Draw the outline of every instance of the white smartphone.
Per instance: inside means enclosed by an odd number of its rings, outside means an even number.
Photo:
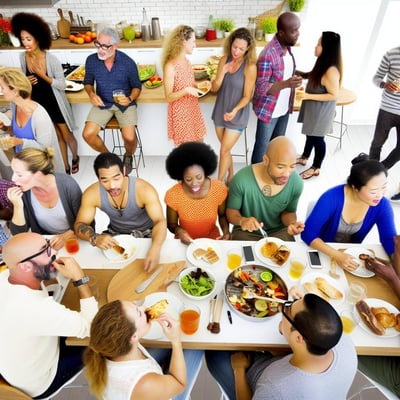
[[[320,259],[319,252],[316,250],[307,250],[307,251],[309,262],[311,268],[320,269],[322,268],[321,260]]]
[[[254,254],[253,251],[252,246],[248,245],[244,246],[243,247],[243,252],[246,264],[250,264],[255,262]]]

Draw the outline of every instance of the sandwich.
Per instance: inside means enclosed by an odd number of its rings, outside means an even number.
[[[281,266],[288,260],[290,253],[290,251],[288,247],[284,245],[282,245],[278,247],[277,251],[273,254],[271,258],[274,262],[280,266]]]
[[[320,290],[330,298],[333,299],[339,299],[343,298],[343,293],[338,290],[333,286],[327,282],[327,280],[322,277],[319,277],[315,279],[316,286],[318,287],[319,291]]]
[[[168,301],[165,299],[163,299],[149,307],[145,309],[145,313],[147,317],[148,322],[150,322],[159,318],[165,311],[168,305]]]

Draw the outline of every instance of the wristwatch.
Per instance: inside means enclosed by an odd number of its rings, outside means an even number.
[[[74,287],[78,287],[89,282],[89,277],[87,276],[86,276],[82,277],[82,278],[78,280],[73,282]]]
[[[98,234],[95,233],[95,234],[89,237],[89,240],[90,244],[94,247],[96,247],[97,239],[98,238]]]
[[[382,81],[380,84],[380,88],[383,89],[385,85],[385,82]]]

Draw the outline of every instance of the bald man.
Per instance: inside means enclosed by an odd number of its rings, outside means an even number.
[[[13,386],[18,388],[32,397],[48,397],[82,369],[82,354],[84,347],[65,346],[65,336],[85,337],[89,335],[91,321],[99,308],[88,285],[88,279],[76,261],[70,257],[56,258],[56,252],[50,245],[50,241],[35,233],[28,232],[18,234],[8,240],[3,249],[3,258],[9,268],[0,274],[0,374]],[[41,282],[55,279],[59,273],[73,281],[79,295],[81,312],[73,311],[56,302],[41,286]]]
[[[272,41],[267,44],[260,54],[257,63],[257,77],[253,99],[253,108],[257,118],[257,123],[256,138],[252,155],[252,164],[261,162],[267,146],[270,140],[276,137],[285,135],[286,130],[290,113],[293,111],[294,95],[294,89],[302,85],[302,80],[301,73],[297,71],[294,57],[291,51],[291,47],[295,45],[299,37],[300,19],[293,13],[286,12],[280,15],[277,22],[277,32]]]
[[[302,232],[304,228],[304,223],[297,220],[296,212],[298,201],[303,189],[303,181],[295,171],[296,161],[296,151],[292,142],[284,136],[279,136],[271,141],[268,146],[262,162],[244,167],[234,176],[229,185],[229,191],[226,214],[229,222],[234,225],[232,236],[232,240],[258,240],[262,238],[260,231],[261,226],[271,236],[287,241],[294,241],[293,236]]]

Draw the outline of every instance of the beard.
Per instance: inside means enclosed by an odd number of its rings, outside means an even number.
[[[58,270],[53,267],[52,269],[52,265],[56,258],[56,255],[52,255],[49,262],[46,264],[40,264],[32,260],[31,261],[34,267],[33,273],[34,277],[40,280],[47,281],[51,280],[56,278],[58,274]]]

